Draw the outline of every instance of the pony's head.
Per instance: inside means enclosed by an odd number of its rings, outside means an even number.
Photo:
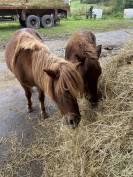
[[[73,64],[66,61],[64,61],[55,67],[48,69],[44,69],[44,72],[48,75],[50,79],[49,86],[49,94],[53,99],[56,103],[64,118],[65,118],[65,122],[69,125],[70,128],[75,128],[79,124],[81,116],[80,115],[79,109],[77,101],[77,96],[81,93],[83,92],[83,83],[82,79],[80,75],[76,70],[74,65]]]
[[[77,70],[79,71],[81,75],[84,80],[84,92],[87,97],[88,97],[88,92],[90,96],[91,96],[90,101],[95,103],[96,102],[98,101],[97,89],[97,85],[100,74],[101,76],[102,70],[100,64],[99,59],[101,52],[101,45],[95,46],[96,45],[92,45],[85,41],[82,42],[84,43],[80,43],[78,47],[79,47],[79,49],[76,54],[75,56],[76,60],[80,63],[77,66]]]
[[[76,33],[69,42],[66,48],[65,54],[65,58],[70,61],[77,65],[77,69],[78,71],[81,75],[84,81],[84,90],[85,96],[90,97],[91,97],[90,101],[95,102],[99,101],[98,100],[97,89],[97,85],[99,77],[102,71],[101,68],[100,64],[99,59],[101,52],[102,46],[100,45],[96,46],[95,37],[94,35],[90,33],[90,36],[87,36],[87,34],[80,34]],[[77,62],[78,64],[78,65],[76,64]]]

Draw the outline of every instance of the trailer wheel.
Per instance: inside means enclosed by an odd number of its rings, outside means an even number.
[[[34,29],[40,28],[40,18],[37,16],[33,15],[29,15],[26,20],[26,27],[31,28],[36,28]]]
[[[50,27],[54,26],[54,19],[52,15],[44,15],[43,17],[42,15],[41,22],[42,27],[46,28],[50,28]]]

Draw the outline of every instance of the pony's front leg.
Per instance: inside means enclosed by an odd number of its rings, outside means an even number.
[[[25,95],[27,99],[28,113],[31,113],[33,111],[32,106],[31,95],[32,97],[32,91],[30,87],[27,87],[22,85],[25,91]]]
[[[42,117],[47,118],[48,116],[45,110],[45,106],[44,102],[45,96],[43,91],[38,88],[39,96],[40,105],[41,111],[41,116],[44,116]]]

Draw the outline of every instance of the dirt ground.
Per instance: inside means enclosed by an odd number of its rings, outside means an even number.
[[[15,133],[18,137],[23,135],[23,141],[24,145],[27,145],[31,143],[34,139],[34,135],[35,131],[34,127],[36,124],[38,120],[39,110],[39,104],[36,91],[34,89],[34,99],[33,97],[34,103],[34,107],[35,111],[30,115],[27,114],[26,107],[26,100],[24,94],[24,92],[20,85],[13,75],[7,68],[4,59],[4,47],[1,47],[0,52],[0,164],[2,164],[8,157],[8,153],[9,147],[4,144],[3,144],[1,140],[5,137],[9,137],[13,134]],[[103,49],[102,53],[101,62],[107,61],[106,60],[107,55],[116,55],[123,44],[125,42],[133,38],[133,29],[126,29],[124,30],[114,31],[110,32],[100,33],[96,34],[97,39],[97,43],[103,45]],[[64,56],[64,49],[67,42],[67,39],[62,38],[64,39],[59,39],[49,40],[45,41],[45,42],[50,49],[55,53],[60,56]],[[48,113],[49,114],[53,114],[56,109],[56,107],[53,102],[46,98],[46,109]],[[111,46],[113,50],[106,50],[109,45],[109,47]],[[38,171],[38,175],[34,176],[41,176],[39,172]],[[36,165],[36,167],[40,171],[38,167]],[[45,120],[40,120],[43,121]]]

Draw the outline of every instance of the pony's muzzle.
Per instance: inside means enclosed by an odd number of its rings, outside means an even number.
[[[73,129],[77,127],[81,119],[81,116],[77,114],[73,113],[68,113],[70,114],[66,114],[64,117],[64,124],[66,124],[70,127],[69,128]]]

